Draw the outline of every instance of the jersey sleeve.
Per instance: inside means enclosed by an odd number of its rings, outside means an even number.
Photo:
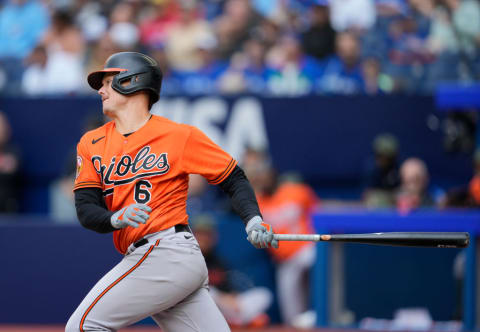
[[[90,156],[88,149],[85,145],[83,140],[80,140],[77,146],[76,171],[76,175],[74,187],[74,191],[81,188],[93,187],[102,188],[101,179],[100,175],[95,169]]]
[[[182,165],[183,171],[189,174],[199,174],[206,178],[209,183],[215,185],[220,183],[228,177],[238,163],[228,153],[223,150],[198,129],[194,127],[191,127],[191,131],[184,148],[182,159]]]

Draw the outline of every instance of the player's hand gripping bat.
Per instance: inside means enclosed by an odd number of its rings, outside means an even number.
[[[420,247],[455,248],[464,248],[469,246],[469,234],[466,232],[388,232],[386,233],[348,234],[274,234],[274,239],[281,241],[313,241],[317,242],[322,241],[333,242],[331,241],[340,242],[359,243],[375,245],[405,246]]]

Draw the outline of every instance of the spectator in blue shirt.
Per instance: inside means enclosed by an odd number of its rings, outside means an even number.
[[[0,11],[0,76],[5,76],[5,81],[9,83],[0,87],[0,91],[7,94],[16,93],[20,90],[21,81],[23,72],[22,61],[25,57],[29,55],[41,38],[48,27],[49,23],[49,18],[47,10],[39,1],[31,0],[8,0]]]
[[[9,0],[0,11],[0,57],[10,57],[22,59],[29,55],[48,27],[49,21],[49,17],[46,9],[39,1],[31,0]]]
[[[237,52],[232,58],[229,64],[228,69],[224,72],[219,81],[219,88],[221,92],[228,93],[239,93],[243,92],[264,93],[266,88],[266,79],[268,74],[268,70],[265,64],[265,55],[267,50],[264,42],[260,37],[253,36],[244,43],[241,52]]]
[[[214,51],[217,44],[216,38],[212,35],[204,35],[196,40],[196,52],[199,62],[199,68],[195,70],[178,70],[177,75],[181,82],[181,88],[183,93],[195,95],[198,94],[209,94],[218,92],[217,81],[218,79],[227,68],[227,63],[216,58]]]
[[[289,34],[282,37],[279,41],[269,52],[267,56],[267,66],[272,68],[267,77],[267,84],[269,92],[276,94],[280,94],[294,96],[298,96],[313,93],[316,80],[320,77],[321,69],[320,63],[314,58],[307,55],[303,52],[300,42],[295,36]]]
[[[323,74],[318,83],[317,90],[324,93],[345,94],[363,93],[364,89],[364,84],[362,76],[361,68],[359,43],[355,35],[349,32],[344,32],[336,35],[336,54],[325,61]]]

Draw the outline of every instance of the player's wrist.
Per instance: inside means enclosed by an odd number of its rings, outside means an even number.
[[[116,229],[120,229],[121,228],[120,224],[118,220],[117,213],[114,213],[110,218],[110,222],[112,226]]]
[[[247,222],[245,229],[247,233],[256,225],[260,225],[263,221],[262,217],[258,215],[253,217]]]
[[[123,208],[113,213],[110,219],[112,226],[116,229],[120,229],[124,227],[124,223],[122,221],[122,215],[123,215],[126,208]]]

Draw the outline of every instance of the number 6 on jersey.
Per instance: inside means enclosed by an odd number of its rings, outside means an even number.
[[[134,192],[134,200],[138,203],[145,204],[149,202],[151,198],[151,194],[149,190],[150,189],[152,188],[152,184],[149,181],[145,180],[141,180],[137,182],[136,181]]]

